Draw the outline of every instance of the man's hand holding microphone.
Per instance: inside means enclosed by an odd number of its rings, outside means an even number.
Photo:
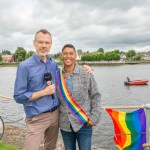
[[[44,74],[44,78],[46,81],[48,86],[46,86],[46,88],[40,91],[35,92],[33,93],[31,98],[28,100],[31,101],[37,100],[41,97],[48,96],[48,95],[53,97],[51,98],[54,99],[55,88],[55,84],[52,84],[52,77],[51,73],[46,73]]]
[[[50,72],[48,72],[44,74],[44,78],[46,82],[47,80],[47,85],[48,85],[44,90],[48,95],[52,95],[52,99],[55,99],[54,95],[55,91],[55,84],[52,84],[52,76]]]

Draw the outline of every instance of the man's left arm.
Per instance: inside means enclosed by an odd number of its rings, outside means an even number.
[[[92,74],[93,74],[93,70],[90,66],[86,65],[83,65],[83,68],[87,73]]]

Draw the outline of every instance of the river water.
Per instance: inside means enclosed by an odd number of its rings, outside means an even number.
[[[148,103],[150,103],[150,87],[149,85],[137,86],[126,86],[125,87],[124,82],[127,76],[129,76],[131,80],[142,79],[146,79],[150,80],[150,64],[142,64],[138,65],[132,65],[110,66],[106,66],[92,67],[94,70],[95,79],[96,79],[99,89],[100,92],[102,96],[101,102],[102,106],[114,106],[123,105],[127,106],[132,105],[130,106],[140,105]],[[100,123],[95,127],[93,137],[93,144],[99,147],[103,148],[107,150],[117,150],[117,149],[113,141],[113,125],[111,120],[108,114],[103,109]],[[21,127],[25,127],[25,124],[23,119],[24,117],[23,109],[22,105],[17,104],[12,100],[8,100],[4,98],[0,98],[0,116],[2,116],[3,117],[5,122],[8,123]],[[12,97],[13,93],[14,81],[17,68],[15,67],[0,67],[0,95],[11,97]]]

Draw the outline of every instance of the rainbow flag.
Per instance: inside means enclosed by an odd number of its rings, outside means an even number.
[[[87,123],[87,122],[89,119],[87,115],[84,111],[76,102],[71,95],[70,91],[68,89],[65,78],[63,77],[62,70],[58,69],[57,72],[57,76],[58,86],[57,84],[60,93],[64,101],[68,107],[71,111],[72,113],[82,124]]]
[[[140,109],[132,112],[120,112],[110,109],[106,109],[106,110],[109,114],[111,117],[113,121],[114,127],[114,141],[116,144],[119,150],[141,150],[145,149],[141,146],[145,143],[146,143],[146,120],[145,113],[143,108]]]

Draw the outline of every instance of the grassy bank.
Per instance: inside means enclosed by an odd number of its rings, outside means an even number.
[[[21,128],[11,125],[6,125],[5,128],[5,130],[3,138],[1,140],[3,141],[0,141],[0,150],[22,150],[24,143],[25,138],[26,128]],[[64,145],[61,138],[59,138],[57,143],[56,150],[64,150]],[[105,150],[101,148],[100,148],[92,147],[92,150]],[[42,147],[38,150],[43,150],[44,148]]]
[[[8,63],[4,63],[0,62],[0,67],[8,67],[6,66],[11,67],[9,66],[13,67],[14,65],[14,67],[18,66],[19,63],[18,62]]]
[[[8,145],[2,142],[0,142],[0,150],[19,150],[19,148]]]

